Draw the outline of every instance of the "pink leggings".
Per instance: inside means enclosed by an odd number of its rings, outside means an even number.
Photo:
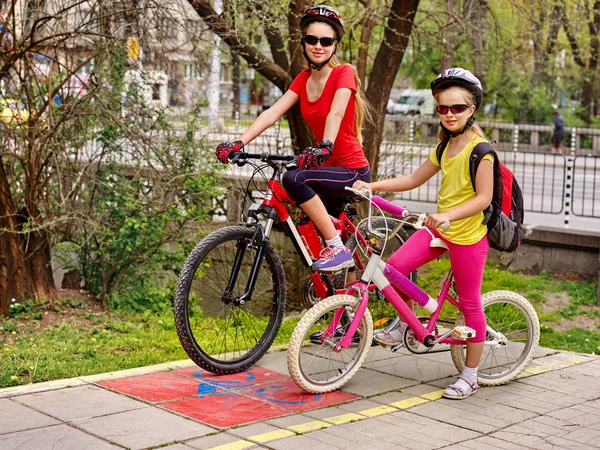
[[[460,307],[465,319],[465,324],[476,331],[476,337],[468,341],[475,342],[484,342],[486,334],[486,322],[481,301],[481,288],[484,269],[489,247],[487,235],[475,244],[469,245],[456,244],[444,239],[448,247],[449,255],[460,303]],[[444,254],[447,249],[430,247],[431,237],[427,230],[423,229],[418,231],[407,240],[386,262],[406,276],[416,269]],[[434,231],[437,236],[441,237],[438,232]],[[406,299],[406,295],[400,294]]]

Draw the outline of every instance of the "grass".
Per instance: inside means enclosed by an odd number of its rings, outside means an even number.
[[[176,335],[172,314],[166,313],[162,315],[146,314],[120,313],[119,316],[100,314],[88,316],[85,322],[68,320],[39,331],[32,330],[21,332],[13,330],[0,336],[0,387],[94,374],[143,366],[187,358]],[[30,321],[35,319],[24,317],[10,321],[18,328],[21,321]]]
[[[541,325],[540,345],[549,348],[585,353],[600,354],[600,308],[597,303],[598,280],[576,280],[554,277],[547,273],[535,275],[526,275],[506,270],[488,263],[484,276],[482,292],[497,290],[509,290],[519,293],[529,300],[535,308]],[[449,270],[449,260],[444,258],[433,262],[419,271],[419,286],[429,293],[438,292],[441,281]],[[569,301],[564,305],[546,308],[551,297],[558,296],[564,293]],[[569,320],[587,318],[589,325],[585,328],[569,325]]]
[[[50,306],[17,305],[12,317],[0,318],[0,388],[4,387],[93,374],[149,365],[187,358],[178,341],[171,311],[135,313],[119,311],[108,314],[98,310],[90,311],[89,304],[78,300],[67,299]],[[484,277],[483,291],[505,289],[519,292],[531,301],[538,312],[542,329],[540,345],[556,349],[598,354],[600,350],[600,335],[597,323],[600,309],[597,305],[597,281],[575,280],[553,277],[548,274],[530,275],[514,273],[489,264]],[[419,270],[419,285],[432,295],[437,293],[449,267],[448,259],[440,259]],[[274,344],[287,343],[298,320],[297,316],[284,322]],[[590,325],[585,328],[574,326],[564,330],[566,321],[584,318]],[[553,308],[547,308],[550,299],[561,295],[569,300]],[[57,320],[51,326],[41,326],[48,314],[57,316]]]

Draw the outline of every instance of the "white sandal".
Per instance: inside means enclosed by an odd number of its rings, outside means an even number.
[[[478,388],[478,382],[472,383],[464,377],[461,374],[458,378],[466,382],[469,387],[465,389],[460,386],[456,385],[455,383],[448,386],[445,390],[442,395],[444,398],[453,399],[459,400],[468,398],[471,395],[477,392]]]
[[[394,330],[390,332],[386,331],[379,331],[375,333],[373,339],[377,342],[384,347],[392,345],[397,345],[403,342],[403,338],[402,333],[398,330]]]

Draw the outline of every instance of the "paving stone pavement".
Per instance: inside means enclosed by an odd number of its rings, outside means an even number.
[[[482,388],[473,396],[459,402],[441,398],[441,392],[457,375],[448,353],[417,355],[390,352],[377,347],[372,349],[366,362],[355,377],[337,395],[342,399],[326,406],[303,410],[281,409],[276,417],[254,420],[252,414],[270,409],[265,396],[257,411],[242,411],[233,404],[224,403],[220,416],[250,420],[245,424],[234,426],[220,426],[190,418],[194,414],[173,411],[165,397],[148,396],[140,389],[126,393],[136,382],[162,384],[167,393],[177,391],[194,405],[193,399],[201,397],[211,389],[210,395],[233,397],[236,391],[196,368],[191,361],[182,361],[131,370],[10,388],[0,389],[0,450],[31,449],[135,449],[158,448],[171,450],[264,448],[273,449],[519,449],[599,449],[600,442],[600,358],[596,356],[539,349],[533,362],[518,379],[502,386]],[[266,379],[276,374],[278,386],[293,391],[288,378],[285,351],[275,349],[262,359],[252,373],[263,377],[254,388],[261,393],[268,385]],[[177,386],[167,380],[168,376],[179,376]],[[190,384],[197,392],[187,392]],[[279,406],[289,404],[279,398]]]

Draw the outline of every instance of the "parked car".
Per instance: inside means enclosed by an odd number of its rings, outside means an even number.
[[[6,98],[0,98],[0,120],[5,126],[10,128],[25,123],[29,118],[29,113],[23,103],[18,100]]]
[[[387,106],[387,110],[388,114],[417,115],[421,116],[428,115],[433,115],[434,109],[434,100],[429,89],[406,89],[401,94],[397,102],[389,100]]]

